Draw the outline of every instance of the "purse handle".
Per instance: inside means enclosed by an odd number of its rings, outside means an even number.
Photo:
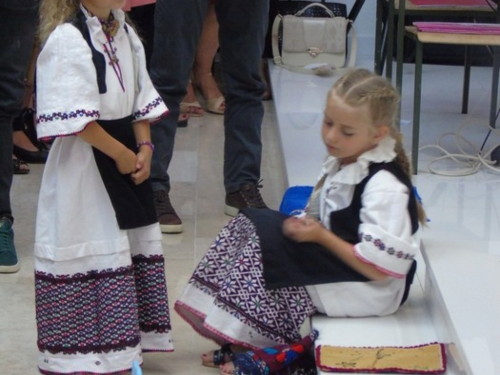
[[[331,18],[335,17],[334,13],[328,8],[324,5],[320,3],[311,3],[296,13],[295,16],[299,17],[302,16],[303,13],[310,8],[315,7],[319,7],[323,9]]]

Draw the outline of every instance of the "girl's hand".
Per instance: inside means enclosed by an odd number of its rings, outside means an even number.
[[[145,180],[149,178],[150,174],[152,154],[151,148],[146,146],[147,147],[141,147],[137,155],[136,169],[134,173],[131,174],[131,178],[134,183],[138,185],[145,181]]]
[[[297,242],[317,242],[321,234],[325,229],[319,221],[312,217],[307,215],[300,218],[294,217],[290,217],[286,219],[283,223],[283,234],[287,237]]]
[[[131,150],[125,147],[123,149],[115,159],[116,166],[118,170],[121,174],[130,174],[136,171],[137,155]]]

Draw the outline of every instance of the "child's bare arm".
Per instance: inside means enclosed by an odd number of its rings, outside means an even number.
[[[97,122],[93,121],[86,126],[86,127],[78,136],[114,160],[120,173],[125,174],[130,174],[136,170],[136,163],[137,157],[134,152],[126,147],[120,142],[107,133]]]

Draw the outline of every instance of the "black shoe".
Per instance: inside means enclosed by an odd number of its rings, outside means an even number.
[[[159,222],[162,233],[172,234],[179,233],[183,232],[183,227],[182,222],[171,204],[168,193],[164,190],[154,191],[154,203],[158,220]]]
[[[16,157],[23,160],[28,163],[37,164],[43,164],[46,162],[48,155],[48,150],[44,149],[35,151],[29,151],[15,145],[13,147],[13,152]]]
[[[226,194],[225,203],[225,214],[231,216],[236,216],[241,208],[256,208],[263,209],[267,207],[261,195],[259,189],[263,187],[257,183],[244,183],[240,185],[240,190],[235,192]]]

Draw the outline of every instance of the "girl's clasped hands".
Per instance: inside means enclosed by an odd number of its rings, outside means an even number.
[[[293,215],[286,219],[283,223],[283,234],[287,237],[297,242],[317,242],[322,233],[326,230],[319,220],[303,212],[298,215]]]
[[[144,147],[141,147],[138,153],[136,154],[131,150],[125,147],[122,153],[115,161],[117,168],[121,174],[129,174],[133,182],[138,185],[145,181],[149,177],[150,173],[152,154],[152,150],[148,146]]]

